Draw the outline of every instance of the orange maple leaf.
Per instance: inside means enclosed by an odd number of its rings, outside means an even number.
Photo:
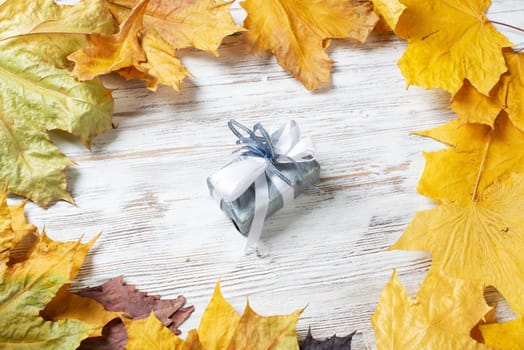
[[[126,21],[121,24],[119,32],[113,35],[107,35],[95,33],[88,36],[90,43],[90,47],[82,49],[68,56],[68,59],[76,63],[72,74],[81,80],[90,80],[99,75],[109,73],[127,67],[139,67],[141,63],[147,60],[146,55],[140,44],[138,34],[143,28],[142,18],[144,14],[149,0],[143,0],[136,7]]]
[[[246,0],[240,4],[249,13],[243,25],[248,30],[245,34],[246,40],[254,47],[270,52],[275,55],[278,63],[285,69],[302,82],[307,89],[314,89],[330,80],[330,70],[333,62],[325,52],[332,38],[352,38],[364,42],[378,20],[378,16],[372,12],[372,4],[366,1],[328,0],[323,1],[309,0],[298,1],[290,0]]]
[[[185,1],[165,0],[124,0],[120,1],[108,1],[110,11],[120,24],[120,31],[113,35],[90,35],[90,47],[80,50],[68,57],[76,63],[73,74],[81,80],[88,80],[95,76],[115,71],[127,78],[137,78],[145,80],[149,89],[155,91],[161,83],[170,86],[178,91],[182,80],[191,75],[176,56],[176,49],[194,47],[218,55],[217,49],[224,37],[242,29],[234,24],[228,9],[231,2],[216,2],[212,0],[189,0]]]

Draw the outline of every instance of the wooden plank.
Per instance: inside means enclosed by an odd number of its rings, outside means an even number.
[[[68,175],[76,206],[58,202],[47,211],[28,203],[29,218],[56,239],[73,240],[84,234],[89,238],[104,231],[81,271],[76,286],[92,286],[116,275],[124,275],[127,282],[137,284],[139,288],[168,297],[184,294],[197,310],[182,328],[186,332],[197,325],[217,279],[221,277],[224,294],[240,313],[248,297],[255,310],[263,314],[286,313],[308,305],[299,324],[299,335],[304,337],[310,325],[315,336],[343,335],[358,329],[354,342],[354,349],[375,349],[370,319],[382,289],[395,267],[409,291],[414,293],[430,265],[429,256],[423,253],[389,252],[385,249],[397,239],[417,210],[432,207],[432,202],[416,194],[416,184],[423,167],[421,151],[441,148],[434,142],[410,135],[410,131],[429,128],[452,118],[454,114],[446,108],[450,97],[442,91],[428,91],[415,87],[405,90],[405,81],[395,64],[407,45],[393,36],[373,35],[365,45],[335,40],[329,52],[335,61],[332,85],[319,91],[308,92],[276,64],[273,58],[256,58],[247,53],[240,34],[225,39],[219,58],[197,51],[183,51],[180,56],[194,76],[184,82],[180,93],[164,87],[155,93],[145,90],[141,82],[127,82],[111,76],[106,82],[115,88],[115,123],[119,128],[97,138],[91,152],[62,134],[54,137],[63,149],[77,164]],[[263,242],[267,249],[263,256],[242,254],[245,240],[220,212],[207,192],[205,178],[230,161],[235,139],[225,126],[230,117],[249,125],[259,122],[271,130],[287,120],[296,119],[305,135],[311,135],[318,148],[318,158],[322,166],[320,192],[302,196],[267,222]],[[524,4],[517,0],[502,0],[490,9],[490,17],[524,27]],[[243,11],[235,3],[234,16],[239,21],[244,17]],[[515,42],[523,41],[521,36],[511,34]],[[510,317],[507,308],[500,316]]]

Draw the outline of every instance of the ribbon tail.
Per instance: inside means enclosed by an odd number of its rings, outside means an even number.
[[[246,251],[254,247],[259,240],[261,236],[263,226],[268,209],[269,205],[269,194],[267,178],[265,172],[255,179],[255,208],[254,215],[248,235],[246,246]]]
[[[271,182],[275,186],[282,196],[283,202],[283,207],[287,207],[294,199],[294,189],[293,187],[289,185],[279,177],[273,174],[270,178]]]

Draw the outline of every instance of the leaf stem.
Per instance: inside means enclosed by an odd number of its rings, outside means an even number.
[[[476,180],[475,185],[472,196],[472,202],[476,202],[478,200],[477,195],[481,177],[484,169],[487,157],[491,143],[492,139],[493,130],[492,128],[489,132],[488,137],[484,150],[482,159],[480,164],[479,169]]]
[[[522,28],[512,25],[497,21],[491,20],[489,20],[487,21],[493,24],[497,24],[503,26],[519,31],[524,32],[524,28]]]

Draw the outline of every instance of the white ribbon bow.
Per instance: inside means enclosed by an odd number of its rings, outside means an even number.
[[[257,243],[261,235],[269,204],[269,189],[267,179],[271,181],[282,195],[284,207],[294,199],[294,190],[287,179],[273,165],[277,163],[296,163],[314,160],[315,147],[309,137],[300,138],[300,133],[298,125],[295,121],[289,121],[270,137],[260,124],[256,125],[252,131],[235,121],[230,121],[229,125],[231,129],[239,139],[236,143],[245,145],[238,150],[242,152],[238,161],[233,162],[210,177],[209,180],[213,187],[213,196],[219,203],[223,200],[231,202],[239,198],[254,182],[255,186],[255,212],[248,235],[247,249]],[[243,137],[236,128],[237,126],[248,133],[249,137]],[[259,131],[263,136],[255,135]]]

